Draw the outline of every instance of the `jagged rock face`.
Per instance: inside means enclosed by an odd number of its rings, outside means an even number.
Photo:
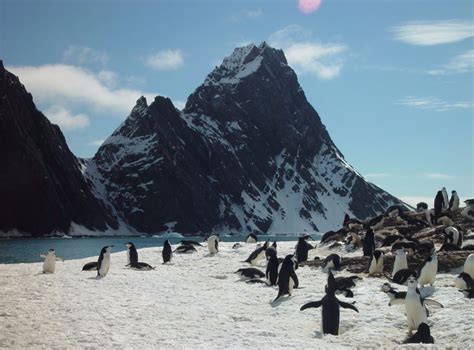
[[[176,231],[191,233],[214,230],[273,232],[323,231],[340,227],[346,212],[361,219],[378,214],[391,205],[399,203],[397,199],[362,178],[346,161],[329,136],[317,113],[308,102],[293,70],[289,67],[282,51],[273,49],[264,43],[258,46],[251,45],[238,49],[207,77],[204,83],[190,96],[183,111],[178,112],[167,98],[157,98],[149,107],[143,98],[138,101],[131,114],[98,151],[94,159],[98,176],[105,186],[108,200],[125,222],[144,232],[158,232],[176,222]]]
[[[0,172],[0,231],[18,230],[37,237],[56,232],[68,232],[72,221],[91,230],[106,230],[108,225],[112,228],[117,228],[117,223],[98,199],[93,196],[80,170],[78,161],[70,151],[58,126],[51,124],[43,114],[37,110],[32,98],[16,76],[6,71],[0,60],[0,162],[2,166]]]

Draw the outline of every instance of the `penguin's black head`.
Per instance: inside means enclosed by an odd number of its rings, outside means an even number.
[[[430,336],[430,329],[428,325],[426,323],[422,322],[419,326],[417,332],[422,334],[423,335]]]

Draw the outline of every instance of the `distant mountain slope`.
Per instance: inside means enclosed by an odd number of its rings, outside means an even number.
[[[85,175],[99,179],[98,185],[103,186],[104,201],[110,203],[123,221],[142,232],[155,233],[170,227],[185,233],[208,232],[212,230],[239,232],[281,232],[326,231],[340,226],[345,213],[360,218],[374,216],[400,201],[376,186],[367,182],[346,161],[331,139],[318,114],[308,102],[294,72],[288,65],[283,52],[263,43],[235,49],[232,55],[226,58],[189,97],[184,110],[179,112],[167,98],[157,97],[149,106],[143,97],[138,100],[130,115],[99,149],[93,160],[85,163]]]
[[[91,193],[89,185],[82,175],[79,162],[70,151],[58,126],[51,124],[43,114],[37,110],[32,98],[16,76],[5,70],[2,60],[0,63],[0,165],[0,231],[15,230],[35,236],[41,236],[57,232],[68,232],[72,222],[84,226],[89,229],[102,231],[111,228],[117,228],[117,221],[106,207]]]

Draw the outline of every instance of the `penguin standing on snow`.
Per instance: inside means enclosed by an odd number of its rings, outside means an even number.
[[[218,252],[218,248],[219,238],[217,235],[211,235],[207,240],[209,252],[212,254],[216,254]]]
[[[43,273],[54,273],[55,269],[56,261],[64,261],[63,257],[56,256],[55,250],[50,248],[46,255],[40,255],[40,257],[45,259],[43,265]]]
[[[294,255],[287,255],[282,262],[279,268],[279,273],[277,282],[279,289],[277,297],[275,298],[273,302],[277,301],[281,297],[288,294],[290,297],[292,294],[293,288],[298,285],[298,279],[295,270],[295,266]]]
[[[311,245],[311,244],[307,242],[309,236],[300,236],[298,240],[296,247],[296,256],[298,263],[309,260],[308,259],[308,254],[309,250],[314,249],[316,248]]]
[[[449,211],[456,210],[459,208],[460,200],[458,196],[456,191],[454,190],[453,189],[449,203]]]
[[[420,287],[423,287],[428,284],[433,285],[435,281],[438,268],[438,264],[437,253],[434,251],[431,256],[427,257],[427,258],[424,262],[420,268],[418,275],[418,282]]]
[[[404,250],[405,249],[397,249],[395,253],[395,259],[392,272],[392,276],[394,276],[397,272],[398,271],[402,269],[408,269],[408,266],[406,254]]]
[[[132,242],[129,242],[125,244],[127,247],[127,254],[128,262],[126,266],[130,266],[132,269],[141,270],[149,270],[153,269],[153,267],[147,263],[141,262],[138,261],[138,253],[136,249],[136,248]]]
[[[165,264],[171,261],[172,257],[172,248],[170,244],[168,238],[164,243],[162,252],[163,264]]]
[[[268,282],[270,286],[276,285],[278,277],[278,273],[279,261],[277,257],[277,253],[275,249],[271,247],[266,250],[267,266],[265,275]]]
[[[370,227],[367,231],[363,240],[363,256],[371,256],[373,251],[375,250],[375,242],[374,233],[373,231]]]
[[[326,294],[321,300],[305,304],[299,309],[302,311],[308,308],[317,308],[322,306],[322,317],[321,328],[323,334],[339,335],[339,324],[340,314],[339,307],[348,308],[353,310],[359,312],[357,308],[354,305],[340,301],[335,295],[336,287],[334,277],[330,271],[328,278],[328,281],[325,290]]]
[[[262,246],[258,248],[253,252],[250,255],[244,262],[250,263],[252,265],[257,265],[260,260],[265,259],[265,253],[268,248],[269,242],[270,241],[266,241]]]
[[[110,266],[110,260],[111,248],[114,246],[104,246],[101,250],[98,260],[97,265],[97,278],[101,278],[106,276],[109,270]]]
[[[369,267],[368,272],[369,270],[369,276],[373,276],[378,274],[382,274],[384,265],[383,264],[384,253],[382,251],[378,250],[374,250],[374,251],[371,256],[370,262],[369,263]]]

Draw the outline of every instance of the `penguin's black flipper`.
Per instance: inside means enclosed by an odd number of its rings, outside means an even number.
[[[338,301],[339,305],[344,308],[348,308],[353,310],[357,312],[359,312],[357,308],[352,304],[343,302],[339,300]]]
[[[300,311],[302,311],[308,308],[317,308],[321,306],[322,304],[322,300],[318,300],[320,301],[311,302],[304,305],[300,308]]]

